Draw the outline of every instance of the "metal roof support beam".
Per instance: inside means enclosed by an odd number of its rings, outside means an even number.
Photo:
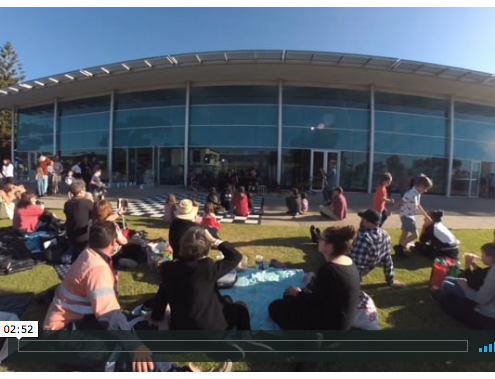
[[[492,76],[484,80],[481,84],[485,84],[490,81],[494,79],[495,77],[495,75],[492,75]]]
[[[451,190],[453,170],[454,154],[454,148],[455,126],[455,101],[452,95],[450,99],[449,116],[449,159],[448,164],[447,183],[446,196],[449,197],[451,196]]]
[[[402,62],[402,60],[401,59],[397,59],[389,68],[391,70],[393,70],[399,66]]]
[[[370,154],[369,158],[368,187],[367,192],[372,194],[373,186],[373,175],[374,161],[375,139],[375,90],[374,85],[371,85],[370,92],[370,143],[369,154]]]

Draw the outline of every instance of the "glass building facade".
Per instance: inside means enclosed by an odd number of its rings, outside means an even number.
[[[339,184],[348,191],[373,192],[380,174],[387,171],[393,174],[392,192],[402,192],[407,189],[412,178],[423,172],[434,181],[433,194],[478,197],[495,197],[495,108],[441,98],[385,92],[368,87],[355,89],[286,85],[281,81],[272,84],[207,86],[189,84],[167,89],[113,94],[70,101],[58,101],[34,108],[18,109],[15,152],[21,168],[18,173],[21,178],[33,178],[38,155],[59,154],[66,169],[85,156],[98,160],[107,180],[114,182],[143,183],[150,179],[156,184],[187,184],[192,175],[199,180],[202,187],[221,186],[228,170],[235,169],[241,178],[247,177],[252,169],[256,169],[261,183],[270,188],[295,186],[319,191],[324,186],[320,169],[326,170],[329,161],[337,161]]]

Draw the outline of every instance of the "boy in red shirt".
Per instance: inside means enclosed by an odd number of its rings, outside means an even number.
[[[221,227],[220,223],[219,223],[216,218],[215,211],[214,213],[215,208],[213,203],[209,202],[205,204],[204,211],[204,215],[201,222],[201,225],[209,226],[217,229],[217,231],[220,231]]]
[[[380,176],[379,182],[374,195],[374,200],[373,204],[374,206],[374,210],[381,214],[381,222],[378,226],[382,227],[388,217],[388,213],[386,207],[386,203],[394,204],[394,199],[388,197],[387,188],[392,182],[392,175],[389,173],[385,173]]]

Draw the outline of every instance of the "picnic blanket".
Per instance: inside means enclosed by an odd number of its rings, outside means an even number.
[[[268,308],[270,303],[277,299],[281,299],[286,288],[292,286],[304,287],[303,278],[306,276],[302,269],[285,269],[270,268],[266,270],[250,269],[238,273],[238,280],[234,287],[220,291],[222,295],[228,295],[235,301],[242,301],[247,304],[251,319],[251,326],[252,330],[280,330],[280,327],[269,317]]]

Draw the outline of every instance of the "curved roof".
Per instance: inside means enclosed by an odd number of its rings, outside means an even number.
[[[120,62],[77,70],[16,84],[12,86],[0,89],[0,108],[24,107],[47,102],[53,102],[54,98],[86,97],[98,93],[138,88],[147,88],[157,85],[157,80],[163,84],[170,84],[191,81],[223,81],[243,79],[249,81],[283,80],[309,82],[348,83],[352,85],[375,85],[398,90],[406,88],[421,92],[434,93],[441,95],[457,95],[486,101],[487,96],[495,102],[495,75],[466,69],[394,58],[340,53],[282,50],[250,50],[246,51],[225,51],[170,55]],[[312,66],[312,70],[301,70],[301,66]],[[409,80],[400,80],[399,75],[409,76]],[[336,68],[340,74],[353,70],[347,75],[336,75]],[[178,75],[177,68],[182,68],[183,75]],[[360,73],[356,77],[357,69]]]

